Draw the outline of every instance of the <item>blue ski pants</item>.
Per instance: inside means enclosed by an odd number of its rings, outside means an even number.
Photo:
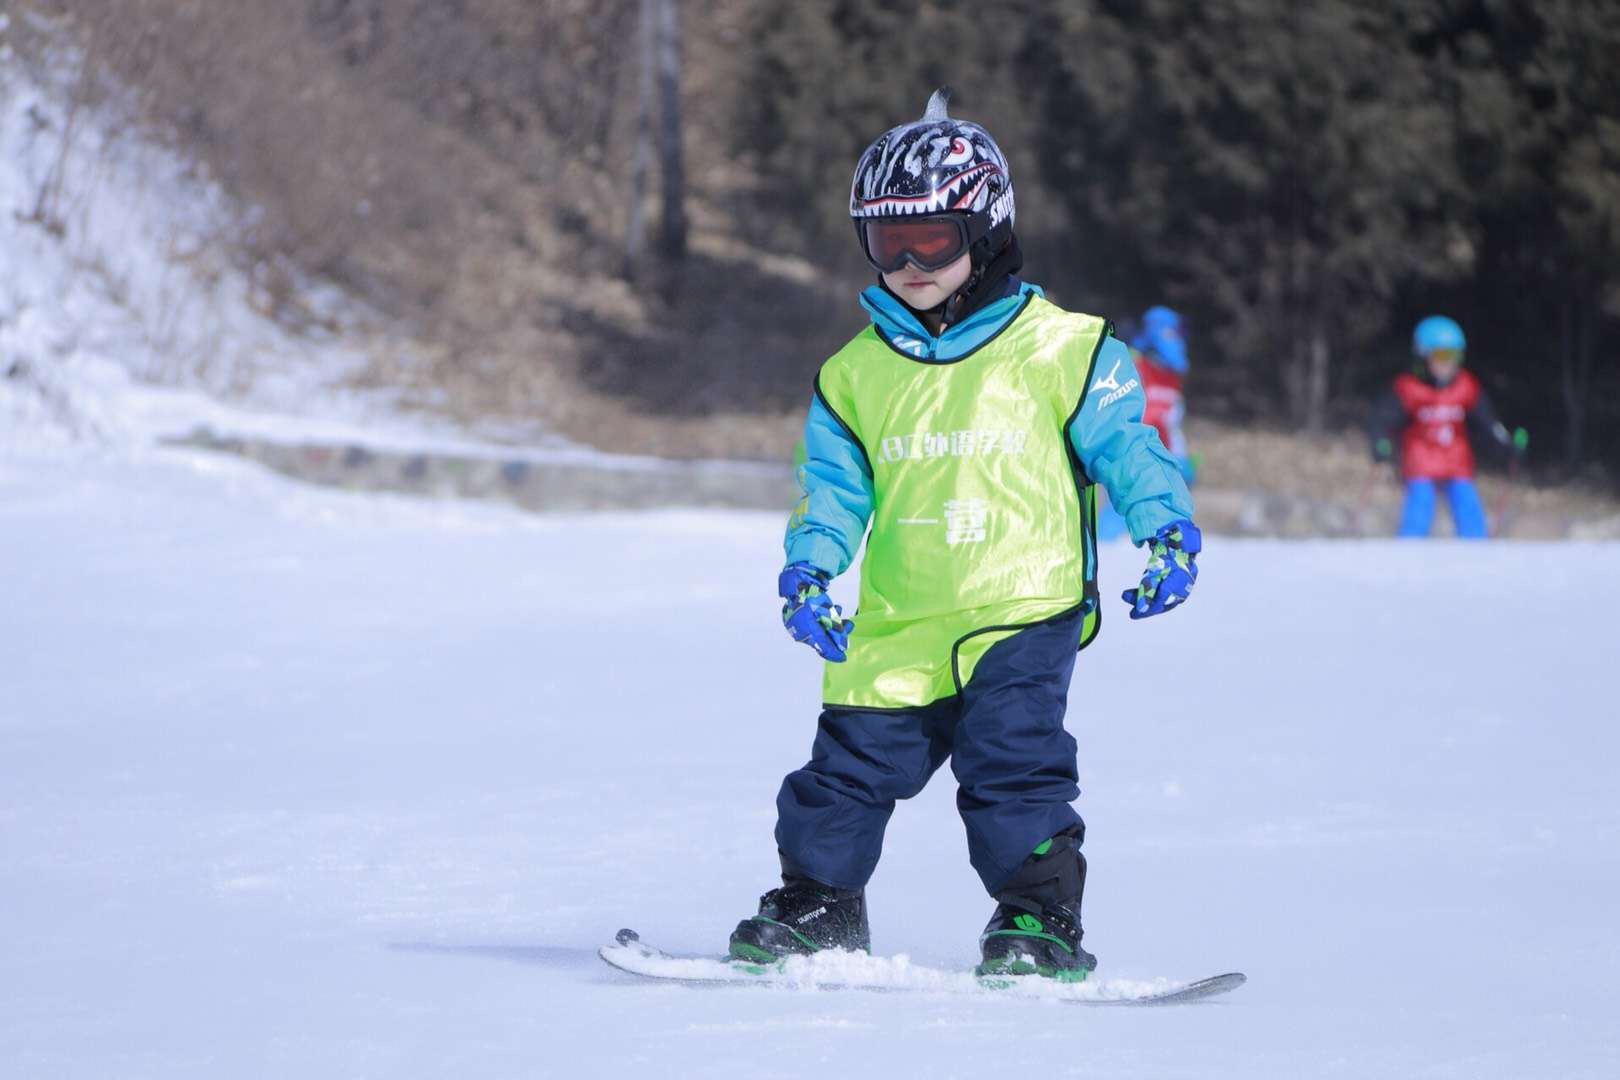
[[[1075,739],[1064,729],[1063,720],[1081,629],[1079,608],[1022,630],[987,649],[961,693],[920,707],[896,709],[824,707],[808,764],[786,777],[779,792],[776,837],[784,871],[847,890],[863,888],[878,864],[885,829],[897,801],[917,795],[948,757],[958,783],[957,806],[967,832],[970,862],[992,896],[1041,842],[1070,827],[1083,836],[1083,822],[1070,803],[1079,796]]]
[[[1458,538],[1485,539],[1488,535],[1485,511],[1474,482],[1466,477],[1439,482],[1445,484],[1456,534]],[[1405,538],[1427,537],[1430,533],[1436,505],[1436,481],[1423,478],[1407,479],[1398,536]]]

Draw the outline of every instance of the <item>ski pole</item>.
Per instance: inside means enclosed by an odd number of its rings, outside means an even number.
[[[1518,478],[1520,462],[1528,445],[1528,436],[1525,428],[1515,428],[1511,438],[1511,447],[1507,468],[1507,481],[1498,497],[1494,515],[1496,526],[1492,533],[1493,538],[1504,538],[1516,514],[1520,489]]]
[[[1370,509],[1372,495],[1375,485],[1387,472],[1384,467],[1387,462],[1375,457],[1370,468],[1366,474],[1356,506],[1353,525],[1356,538],[1363,538],[1368,534],[1366,524]]]
[[[1493,538],[1501,538],[1505,537],[1512,522],[1516,508],[1517,483],[1519,458],[1516,454],[1509,459],[1507,470],[1507,480],[1498,497],[1494,515],[1497,525],[1493,531]]]

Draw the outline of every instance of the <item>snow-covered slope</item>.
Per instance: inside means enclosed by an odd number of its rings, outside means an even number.
[[[674,950],[713,951],[774,878],[774,790],[808,750],[816,711],[818,664],[780,632],[772,586],[780,557],[778,515],[697,513],[535,517],[494,506],[348,495],[298,487],[228,458],[152,445],[193,425],[329,437],[370,406],[329,389],[360,357],[340,343],[290,335],[262,314],[248,277],[210,259],[218,195],[165,153],[68,113],[0,54],[0,1077],[636,1076],[1611,1077],[1620,1073],[1619,997],[1617,728],[1614,545],[1209,542],[1197,597],[1183,612],[1137,625],[1114,613],[1078,668],[1072,703],[1089,831],[1088,941],[1110,979],[1155,979],[1245,969],[1252,982],[1220,1003],[1158,1011],[1087,1010],[996,995],[689,988],[638,983],[603,966],[593,952],[623,924]],[[969,869],[948,775],[897,814],[870,898],[877,949],[937,968],[964,969],[990,906]],[[1105,550],[1105,596],[1115,596],[1140,567],[1135,550]]]
[[[126,121],[116,100],[74,110],[64,87],[76,77],[78,58],[63,53],[55,73],[34,74],[4,47],[6,15],[0,11],[0,451],[31,445],[135,446],[206,423],[237,430],[268,414],[296,414],[304,423],[373,417],[386,400],[341,391],[340,383],[366,361],[361,347],[371,339],[363,312],[334,292],[305,281],[298,299],[341,335],[312,327],[296,333],[271,317],[263,270],[236,266],[222,241],[251,223],[251,210],[230,205],[215,185]],[[299,431],[283,417],[276,423],[288,435]]]
[[[1221,1002],[1145,1013],[955,995],[697,989],[635,982],[599,964],[593,950],[626,923],[669,949],[713,950],[773,879],[774,790],[810,747],[819,681],[815,657],[781,633],[772,595],[781,521],[769,514],[532,517],[493,507],[355,496],[300,488],[220,458],[167,450],[136,460],[12,454],[0,471],[0,1075],[23,1077],[602,1076],[1611,1077],[1620,1073],[1617,756],[1614,546],[1209,542],[1197,596],[1185,610],[1138,625],[1113,615],[1078,667],[1069,722],[1078,739],[1091,864],[1086,937],[1110,977],[1194,976],[1238,967],[1251,983]],[[940,968],[968,965],[989,906],[968,866],[948,774],[897,813],[870,897],[876,948]],[[1105,550],[1105,596],[1138,570],[1138,552]]]
[[[414,347],[350,299],[313,281],[299,283],[298,301],[320,319],[297,333],[268,315],[271,304],[256,276],[229,258],[226,239],[251,226],[252,209],[233,205],[187,162],[121,120],[117,100],[74,111],[62,84],[72,82],[78,60],[64,53],[55,76],[35,77],[5,46],[6,14],[0,10],[0,459],[48,448],[71,455],[138,456],[160,439],[189,436],[200,429],[239,438],[368,447],[375,450],[506,458],[646,471],[661,463],[600,452],[552,435],[526,432],[522,450],[480,438],[445,419],[402,408],[399,391],[382,387],[359,390],[353,377],[373,350],[387,350],[393,369],[408,367]]]

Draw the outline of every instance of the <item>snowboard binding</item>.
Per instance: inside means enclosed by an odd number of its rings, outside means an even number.
[[[730,936],[729,955],[732,959],[752,963],[772,964],[792,955],[810,955],[830,948],[870,952],[870,935],[863,890],[841,890],[809,879],[784,875],[784,885],[761,896],[758,914],[742,921]]]

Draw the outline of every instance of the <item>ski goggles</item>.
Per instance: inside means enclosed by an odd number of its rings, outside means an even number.
[[[856,226],[867,261],[881,273],[897,272],[909,263],[926,272],[937,271],[953,263],[969,250],[971,240],[965,215],[951,214],[922,217],[857,219]]]
[[[1426,360],[1442,363],[1460,363],[1463,357],[1463,350],[1454,348],[1438,348],[1428,351],[1425,355]]]

